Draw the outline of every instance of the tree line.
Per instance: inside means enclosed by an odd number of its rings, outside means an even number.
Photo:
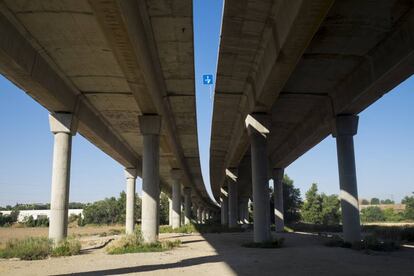
[[[341,220],[340,203],[338,196],[334,194],[330,195],[323,193],[319,193],[317,184],[313,183],[305,195],[305,200],[303,201],[301,195],[300,190],[294,186],[294,182],[288,175],[284,175],[282,183],[283,187],[284,213],[285,222],[288,224],[301,221],[312,224],[333,225],[339,224]],[[91,203],[79,203],[75,202],[69,203],[69,209],[83,209],[83,216],[70,215],[69,219],[69,223],[76,223],[80,226],[88,224],[124,224],[126,212],[126,196],[125,192],[121,192],[119,197],[111,197]],[[362,222],[395,221],[414,220],[414,195],[412,196],[406,196],[401,202],[407,206],[403,212],[397,212],[390,208],[382,210],[377,206],[370,206],[361,210],[361,218]],[[10,216],[0,215],[0,226],[4,225],[8,225],[16,222],[20,210],[47,209],[51,208],[49,204],[17,204],[14,206],[7,206],[1,209],[14,210]],[[169,217],[169,201],[167,195],[161,192],[160,201],[160,224],[167,224]],[[35,220],[29,217],[24,223],[28,226],[47,226],[49,222],[47,218],[41,217]],[[141,218],[141,198],[136,194],[135,211],[136,222],[139,222]],[[385,204],[392,204],[390,200],[380,200],[374,197],[370,202],[376,204],[377,202]],[[273,210],[274,204],[274,192],[270,189],[269,194],[271,199],[269,208]],[[273,211],[271,211],[271,219],[274,223],[274,218]]]

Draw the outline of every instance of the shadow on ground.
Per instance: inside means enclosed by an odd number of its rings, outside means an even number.
[[[156,264],[91,271],[79,273],[65,274],[61,275],[117,275],[146,272],[165,273],[167,269],[185,268],[204,264],[220,265],[217,263],[224,263],[236,275],[360,275],[411,275],[414,261],[414,249],[406,248],[396,252],[388,253],[366,253],[343,248],[334,248],[323,246],[327,238],[312,234],[284,233],[277,236],[285,238],[285,246],[281,248],[272,248],[268,249],[258,248],[247,248],[240,246],[244,243],[252,241],[252,231],[245,232],[221,233],[205,233],[201,234],[202,239],[184,241],[183,244],[190,247],[194,244],[198,244],[205,241],[214,248],[216,255],[189,258],[173,263]],[[209,272],[203,271],[204,275]]]

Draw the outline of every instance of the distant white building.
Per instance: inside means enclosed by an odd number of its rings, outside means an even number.
[[[18,222],[22,222],[28,217],[33,216],[34,219],[37,219],[38,216],[45,216],[48,218],[50,218],[50,210],[21,210],[20,212],[19,210]],[[75,215],[79,215],[83,216],[83,209],[69,209],[68,213],[68,217],[69,216],[73,214]],[[9,214],[13,211],[0,211],[1,214],[6,215],[11,215]]]

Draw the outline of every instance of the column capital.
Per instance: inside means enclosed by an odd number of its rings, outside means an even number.
[[[345,114],[343,115],[337,115],[335,119],[332,135],[334,136],[332,137],[345,136],[352,136],[356,134],[358,129],[358,121],[359,117],[356,115],[351,114],[347,115]]]
[[[236,168],[229,168],[225,171],[227,179],[234,182],[237,182],[238,174],[238,169]]]
[[[222,186],[220,190],[221,194],[221,196],[223,196],[227,197],[228,195],[228,187],[226,186]]]
[[[138,116],[139,124],[140,129],[142,134],[146,135],[147,134],[159,135],[160,134],[161,126],[161,117],[157,115],[153,114],[155,115],[146,115]]]
[[[49,115],[49,120],[50,128],[51,132],[55,134],[58,133],[67,133],[73,135],[75,135],[77,130],[78,121],[72,113],[52,113],[50,114]]]
[[[172,179],[177,181],[181,180],[182,176],[182,171],[180,169],[176,168],[175,168],[170,171]]]
[[[245,124],[249,135],[251,135],[256,132],[264,136],[268,136],[270,132],[271,123],[271,119],[269,115],[265,113],[254,113],[246,115]]]
[[[125,176],[127,179],[132,178],[132,179],[136,179],[137,175],[136,173],[136,169],[134,168],[125,168],[124,173],[125,171]]]
[[[185,194],[186,194],[190,195],[191,193],[191,189],[192,191],[191,187],[184,187],[184,189],[183,189]]]

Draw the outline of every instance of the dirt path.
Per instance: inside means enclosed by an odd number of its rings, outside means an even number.
[[[91,251],[87,254],[77,256],[36,261],[0,261],[0,275],[64,275],[73,273],[77,275],[121,275],[126,274],[171,275],[270,275],[394,275],[411,275],[414,267],[414,249],[406,249],[392,253],[379,253],[372,255],[341,248],[330,248],[323,246],[323,238],[309,235],[291,234],[284,234],[286,246],[280,249],[250,249],[239,246],[243,243],[251,240],[251,233],[231,233],[227,234],[189,235],[182,236],[173,234],[162,235],[162,238],[181,239],[183,243],[181,247],[168,252],[156,253],[142,253],[119,255],[107,255],[103,249]]]

